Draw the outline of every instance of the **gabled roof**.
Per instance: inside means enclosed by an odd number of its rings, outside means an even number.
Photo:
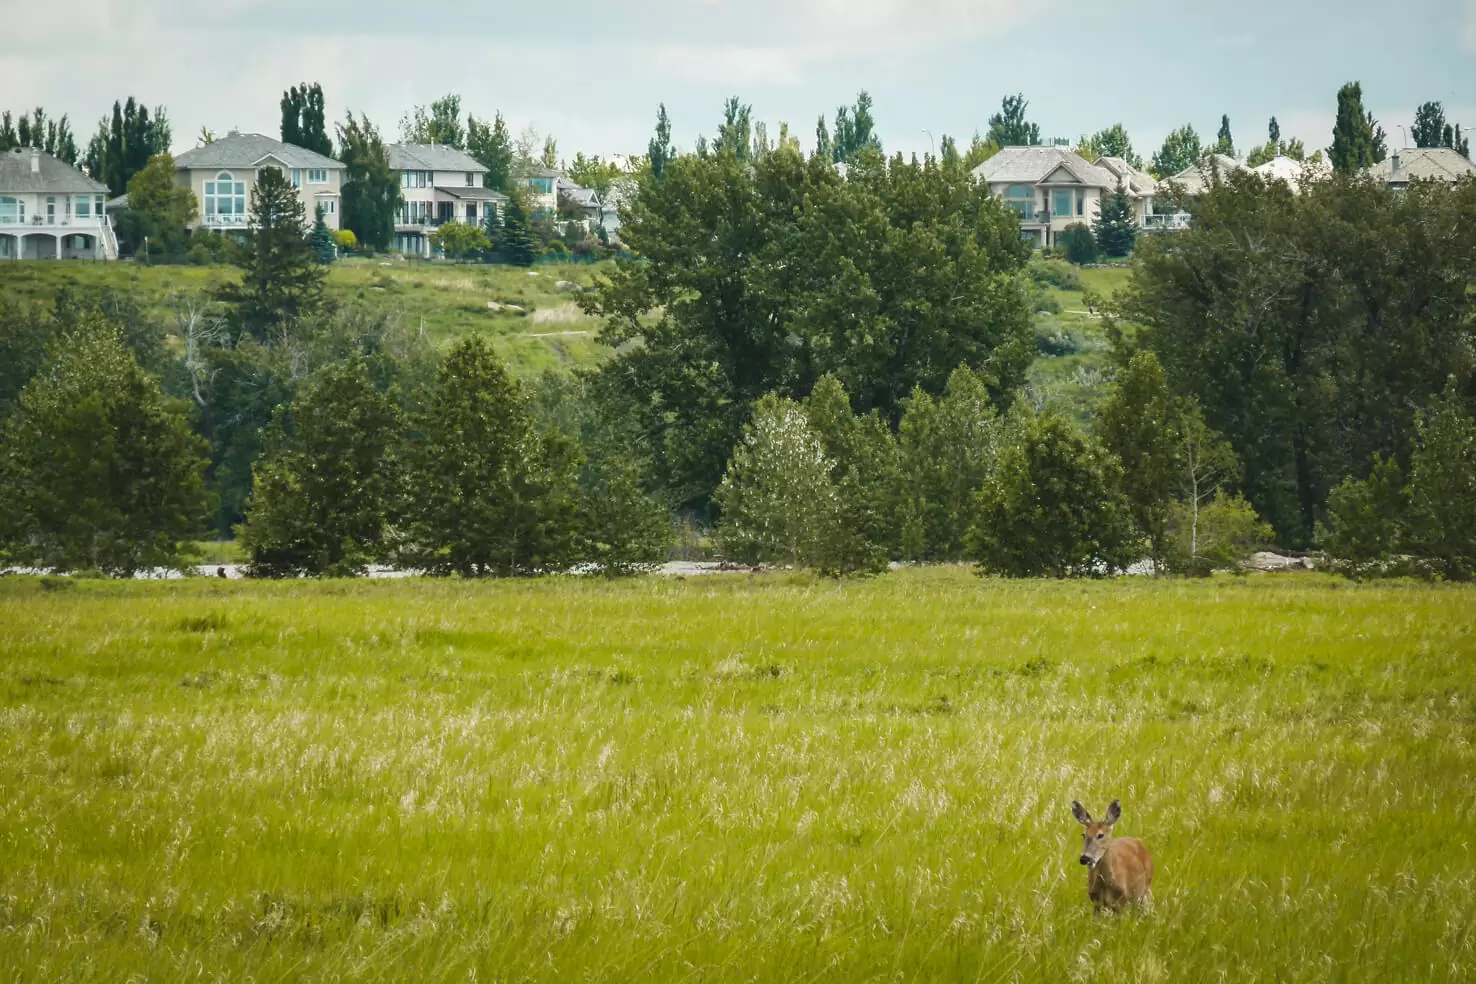
[[[1084,158],[1065,148],[1041,146],[1003,148],[976,168],[973,173],[976,178],[991,184],[1038,184],[1063,167],[1080,184],[1090,187],[1116,189],[1117,177],[1105,169],[1089,164]]]
[[[1152,176],[1135,168],[1121,157],[1104,156],[1095,161],[1096,166],[1105,170],[1121,180],[1130,193],[1141,196],[1151,195],[1158,192],[1159,184]]]
[[[1389,155],[1385,160],[1370,167],[1368,173],[1378,181],[1388,184],[1405,184],[1414,179],[1452,182],[1463,176],[1476,176],[1476,165],[1453,149],[1441,147],[1429,148],[1402,149]]]
[[[343,169],[345,165],[333,159],[304,148],[282,142],[260,134],[244,134],[233,132],[210,143],[185,152],[175,157],[176,167],[182,169],[243,169],[256,168],[265,158],[273,158],[289,168]]]
[[[83,194],[108,193],[106,186],[90,178],[81,171],[42,151],[31,148],[14,148],[7,152],[0,153],[0,194],[36,193]]]
[[[1332,174],[1331,164],[1323,157],[1301,161],[1284,156],[1278,156],[1252,169],[1256,173],[1270,180],[1283,180],[1295,190],[1305,181],[1324,179]]]
[[[391,144],[386,147],[390,169],[399,171],[410,170],[487,173],[488,169],[464,151],[449,146],[436,144]]]
[[[542,167],[533,167],[524,172],[513,175],[513,179],[548,178],[560,179],[564,177],[563,173],[557,169]]]
[[[1203,193],[1212,183],[1216,173],[1222,176],[1239,171],[1249,170],[1246,166],[1236,159],[1224,155],[1211,153],[1205,155],[1201,160],[1168,179],[1163,183],[1174,185],[1191,195]]]

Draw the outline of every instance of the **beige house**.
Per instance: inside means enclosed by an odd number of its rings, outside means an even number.
[[[1463,177],[1476,177],[1476,165],[1451,148],[1407,148],[1394,151],[1383,161],[1371,167],[1368,172],[1374,179],[1394,190],[1406,190],[1412,180],[1453,182]]]
[[[117,243],[106,208],[107,188],[62,161],[35,148],[24,147],[0,153],[0,260],[41,259],[117,259]]]
[[[325,224],[334,231],[340,227],[341,194],[345,165],[318,153],[258,134],[244,134],[233,131],[226,136],[175,157],[178,181],[194,191],[200,212],[190,228],[244,231],[250,225],[250,195],[261,170],[269,167],[281,170],[298,191],[310,223],[314,220],[316,209],[322,207]]]
[[[402,203],[396,214],[394,249],[401,253],[429,258],[432,254],[429,235],[435,227],[454,221],[480,227],[495,213],[499,213],[507,201],[506,195],[485,186],[487,169],[469,155],[453,147],[428,144],[392,144],[387,147],[390,167],[399,178]]]
[[[1093,225],[1098,218],[1102,197],[1114,194],[1120,182],[1131,198],[1141,225],[1151,208],[1158,184],[1119,158],[1100,158],[1094,165],[1069,149],[1052,146],[1005,147],[974,170],[975,179],[986,183],[991,192],[1019,215],[1022,235],[1037,247],[1051,246],[1066,227],[1076,223]]]
[[[558,190],[561,181],[567,182],[562,173],[556,169],[539,167],[511,178],[511,182],[522,190],[531,217],[541,215],[555,215],[558,210]]]

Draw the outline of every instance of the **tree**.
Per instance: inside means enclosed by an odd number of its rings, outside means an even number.
[[[30,114],[22,113],[18,120],[13,120],[9,110],[0,115],[0,153],[18,147],[33,147],[53,156],[73,167],[78,163],[79,151],[72,132],[68,116],[64,114],[58,119],[49,119],[43,107],[36,107]]]
[[[491,244],[487,236],[480,227],[454,221],[445,223],[431,232],[431,246],[449,259],[461,259],[479,255],[491,249]]]
[[[344,228],[352,231],[363,246],[376,250],[387,250],[393,238],[395,217],[402,202],[399,177],[390,167],[388,152],[376,127],[365,117],[348,112],[344,123],[338,126],[339,159],[345,166],[342,191],[341,222]]]
[[[216,296],[232,310],[233,319],[240,330],[261,342],[287,331],[292,325],[321,310],[324,272],[316,260],[305,230],[305,208],[296,190],[278,168],[260,168],[250,201],[251,225],[246,234],[246,246],[237,252],[235,262],[243,271],[241,283],[225,284]]]
[[[845,388],[835,376],[823,376],[803,405],[811,430],[819,440],[825,456],[833,463],[830,478],[836,493],[836,526],[832,539],[823,548],[819,567],[827,573],[882,572],[893,555],[898,557],[901,544],[898,534],[899,502],[897,495],[901,481],[901,466],[897,442],[890,429],[875,411],[863,416],[853,414]]]
[[[92,138],[83,160],[84,169],[95,179],[108,185],[110,194],[115,197],[125,194],[131,177],[144,167],[152,157],[170,152],[171,128],[163,107],[157,107],[151,117],[148,109],[129,97],[125,104],[114,103],[111,118],[105,116],[99,123],[98,133]]]
[[[180,544],[198,532],[210,505],[204,482],[204,443],[192,433],[185,416],[171,403],[124,345],[118,327],[90,316],[55,346],[49,368],[25,386],[14,414],[5,421],[0,446],[0,488],[6,489],[0,509],[0,553],[14,563],[56,570],[92,569],[123,577],[155,567],[178,568],[182,565]]]
[[[818,118],[816,133],[816,147],[815,156],[823,160],[834,160],[835,146],[829,130],[826,118],[823,114]]]
[[[648,146],[648,158],[652,177],[659,182],[662,178],[667,165],[674,155],[671,140],[671,124],[664,102],[659,107],[657,122],[654,135]]]
[[[466,141],[468,154],[488,170],[483,180],[486,187],[506,191],[513,164],[514,152],[511,137],[502,115],[499,111],[490,125],[472,116],[468,116]]]
[[[571,561],[574,527],[573,462],[566,442],[553,435],[546,442],[534,433],[530,413],[519,387],[483,340],[473,335],[457,343],[442,364],[426,404],[414,425],[421,436],[408,449],[417,487],[408,507],[406,558],[411,565],[433,575],[457,574],[465,577],[514,576],[561,570]]]
[[[1198,162],[1203,152],[1199,136],[1191,124],[1186,124],[1168,135],[1158,153],[1153,156],[1150,169],[1153,175],[1161,180],[1175,176]]]
[[[1131,519],[1131,511],[1121,489],[1121,467],[1111,455],[1074,431],[1069,423],[1054,414],[1037,415],[1018,407],[1018,439],[1005,443],[998,468],[978,494],[976,522],[970,537],[971,552],[979,564],[981,573],[1015,577],[1107,576],[1125,568],[1138,557],[1139,540]]]
[[[1166,565],[1171,572],[1193,576],[1208,576],[1217,570],[1237,569],[1257,550],[1272,542],[1272,529],[1262,521],[1251,505],[1239,496],[1217,490],[1207,502],[1197,505],[1185,502],[1176,503],[1171,514],[1169,548]],[[1193,512],[1192,524],[1188,517]]]
[[[1039,125],[1027,121],[1025,114],[1029,104],[1021,93],[1004,97],[1000,112],[989,117],[988,141],[1000,147],[1021,146],[1033,146],[1039,144]]]
[[[1442,104],[1437,101],[1422,103],[1416,110],[1411,136],[1417,148],[1425,148],[1449,146],[1446,137],[1447,126]]]
[[[614,347],[633,341],[602,370],[632,398],[674,503],[697,506],[709,501],[753,403],[768,392],[801,400],[828,371],[838,376],[861,414],[876,408],[893,425],[915,386],[937,394],[960,363],[984,373],[995,399],[1005,399],[1022,380],[1033,349],[1026,293],[1016,276],[1028,258],[1016,217],[965,172],[863,155],[843,179],[829,159],[775,152],[749,165],[726,154],[682,157],[668,166],[662,183],[643,183],[627,206],[620,236],[642,260],[622,263],[583,303],[605,319],[603,338]]]
[[[965,154],[962,162],[964,170],[971,172],[999,151],[1000,146],[984,139],[976,132],[973,137],[969,149]]]
[[[1212,152],[1220,155],[1233,158],[1237,156],[1228,115],[1222,115],[1222,121],[1217,136],[1217,142]]]
[[[1136,353],[1119,373],[1116,385],[1100,412],[1099,427],[1102,445],[1116,456],[1122,467],[1123,487],[1136,527],[1148,538],[1151,558],[1161,566],[1168,549],[1168,522],[1170,506],[1180,483],[1178,411],[1161,365],[1153,352]]]
[[[1116,191],[1102,198],[1099,209],[1095,232],[1097,244],[1106,256],[1117,258],[1131,254],[1136,240],[1138,226],[1132,201],[1120,179]]]
[[[872,110],[872,99],[864,89],[859,93],[854,106],[838,108],[835,120],[834,140],[831,150],[832,159],[838,163],[852,164],[861,152],[868,149],[881,153],[882,145],[879,137],[875,132],[875,122]]]
[[[1350,82],[1341,87],[1338,93],[1338,106],[1332,145],[1328,151],[1329,159],[1335,171],[1342,174],[1356,174],[1370,166],[1383,160],[1385,155],[1385,134],[1372,115],[1363,107],[1361,85],[1357,82]]]
[[[460,116],[461,102],[458,94],[450,93],[431,104],[429,111],[423,106],[417,106],[403,116],[399,124],[401,142],[415,144],[435,144],[466,150],[466,132],[462,125]]]
[[[738,96],[728,98],[724,108],[724,120],[719,126],[713,145],[714,152],[721,153],[725,151],[733,155],[739,161],[749,161],[752,157],[751,140],[752,136],[751,117],[751,106],[742,104]]]
[[[1173,406],[1172,434],[1176,445],[1175,459],[1178,500],[1169,517],[1170,569],[1182,573],[1208,573],[1213,567],[1206,569],[1201,562],[1203,514],[1208,505],[1216,501],[1238,474],[1239,462],[1233,450],[1222,436],[1208,427],[1198,402],[1191,397],[1181,400]]]
[[[1476,576],[1476,420],[1465,407],[1456,379],[1452,376],[1444,390],[1417,419],[1417,433],[1411,461],[1409,499],[1409,538],[1411,548],[1425,559],[1447,580],[1466,581]]]
[[[331,156],[333,151],[332,143],[327,134],[324,97],[322,87],[317,83],[303,83],[284,92],[280,101],[281,115],[281,141],[304,148],[326,156]]]
[[[810,427],[804,409],[792,401],[770,393],[756,404],[751,422],[744,427],[741,440],[735,447],[716,497],[723,513],[717,530],[726,555],[736,560],[782,562],[798,567],[821,565],[839,529],[839,499],[830,475],[834,465]]]
[[[147,165],[130,179],[128,187],[128,210],[135,218],[129,239],[136,244],[146,235],[162,253],[181,253],[188,236],[187,227],[197,214],[197,200],[191,189],[178,184],[173,158],[167,153],[152,157]]]
[[[337,245],[332,232],[328,228],[324,219],[324,211],[322,206],[318,205],[315,209],[315,221],[310,237],[310,245],[315,261],[321,265],[329,265],[337,259]]]
[[[497,241],[498,250],[508,262],[516,266],[531,267],[534,262],[536,248],[525,207],[520,194],[514,193],[509,195],[509,200],[505,207],[502,222],[501,236]]]
[[[1073,222],[1057,235],[1056,244],[1063,252],[1069,262],[1079,265],[1094,263],[1098,258],[1098,247],[1096,239],[1090,226],[1081,222]]]
[[[1279,146],[1281,145],[1281,132],[1279,123],[1276,117],[1272,116],[1269,121],[1268,128],[1268,143]]]
[[[552,135],[547,135],[544,140],[540,161],[543,167],[549,169],[556,169],[559,165],[559,161],[557,149],[557,142]]]
[[[1409,506],[1409,493],[1403,481],[1397,460],[1374,454],[1368,477],[1360,481],[1350,476],[1329,495],[1327,533],[1321,545],[1333,559],[1338,571],[1356,579],[1384,573],[1389,570],[1396,553],[1406,547]]]
[[[391,395],[376,390],[361,359],[354,357],[345,362],[327,366],[312,377],[292,403],[290,415],[278,413],[270,439],[271,449],[256,465],[254,487],[239,541],[249,556],[249,573],[259,577],[324,576],[336,577],[362,575],[370,564],[389,556],[388,531],[399,504],[400,474],[397,449],[402,416]]]
[[[1123,124],[1119,122],[1088,137],[1083,137],[1077,152],[1086,159],[1093,162],[1103,156],[1120,158],[1136,169],[1142,169],[1142,158],[1135,154],[1129,137]]]

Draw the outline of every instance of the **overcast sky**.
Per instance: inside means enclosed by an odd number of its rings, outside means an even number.
[[[1240,147],[1264,141],[1268,116],[1278,115],[1285,136],[1300,136],[1310,149],[1328,145],[1337,89],[1345,80],[1362,80],[1366,101],[1397,146],[1418,102],[1441,99],[1451,120],[1476,130],[1476,0],[1240,0],[1234,3],[1053,0],[570,0],[559,3],[434,0],[0,0],[0,20],[9,41],[0,49],[0,108],[68,113],[83,143],[114,99],[131,95],[169,109],[177,152],[193,146],[201,126],[277,134],[281,91],[302,80],[321,82],[334,119],[348,109],[367,113],[391,139],[405,110],[455,90],[468,110],[487,117],[500,109],[516,133],[530,124],[557,137],[561,155],[644,152],[659,102],[667,103],[680,147],[715,129],[725,97],[739,94],[774,131],[783,120],[812,144],[816,117],[868,88],[887,150],[927,151],[931,132],[966,138],[985,124],[1005,93],[1023,90],[1044,136],[1074,137],[1121,120],[1146,158],[1168,130],[1188,121],[1210,138],[1227,112]]]

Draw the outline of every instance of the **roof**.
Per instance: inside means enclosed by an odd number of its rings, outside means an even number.
[[[486,173],[488,169],[468,154],[454,147],[437,144],[391,144],[386,147],[390,169],[399,171],[408,170],[418,170],[452,172],[469,172]]]
[[[564,176],[562,172],[556,169],[543,167],[535,167],[512,176],[517,179],[542,178],[563,178]]]
[[[1136,195],[1143,196],[1155,194],[1159,189],[1159,183],[1150,175],[1135,168],[1121,157],[1104,156],[1095,161],[1095,166],[1105,170],[1122,180],[1128,190]]]
[[[1466,175],[1476,176],[1476,165],[1450,147],[1402,149],[1391,154],[1383,161],[1370,167],[1368,173],[1378,181],[1388,184],[1405,184],[1414,179],[1452,182]]]
[[[1166,180],[1163,184],[1172,184],[1191,195],[1203,193],[1213,182],[1214,175],[1217,171],[1221,175],[1248,170],[1244,164],[1234,158],[1219,154],[1211,153],[1206,155],[1199,161]]]
[[[1091,164],[1079,155],[1065,148],[1044,146],[1003,148],[973,170],[974,176],[991,184],[1038,184],[1063,167],[1078,183],[1091,187],[1115,189],[1118,177],[1106,169]]]
[[[460,200],[504,202],[508,200],[506,195],[494,189],[482,187],[468,187],[449,186],[445,187],[438,187],[434,190]]]
[[[342,169],[346,166],[333,159],[304,148],[282,142],[260,134],[232,132],[226,136],[183,153],[174,158],[178,169],[254,168],[265,158],[271,157],[292,168]]]
[[[1252,169],[1256,173],[1270,180],[1282,180],[1295,189],[1305,180],[1319,180],[1330,176],[1332,169],[1330,163],[1323,157],[1302,161],[1284,156],[1278,156]]]
[[[106,186],[90,178],[81,171],[46,153],[32,148],[14,148],[8,152],[0,153],[0,193],[31,193],[42,192],[68,194],[89,194],[108,193]],[[33,171],[33,157],[38,164]]]

